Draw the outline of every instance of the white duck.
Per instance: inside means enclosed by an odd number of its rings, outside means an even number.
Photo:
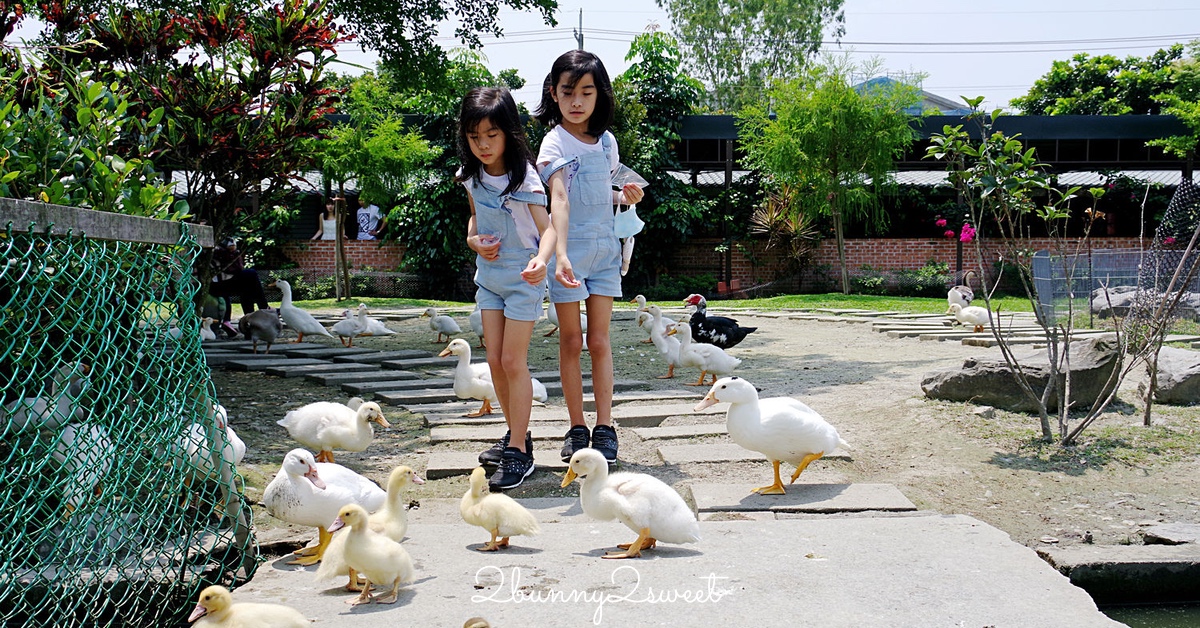
[[[673,335],[667,335],[667,326],[663,324],[661,309],[658,305],[650,305],[647,312],[641,313],[651,315],[651,339],[659,353],[668,364],[668,373],[662,376],[656,376],[660,379],[666,379],[673,378],[675,367],[680,365],[680,358],[682,347],[680,340]]]
[[[391,427],[377,402],[363,402],[354,409],[336,402],[314,402],[288,412],[277,424],[285,428],[293,439],[305,446],[319,451],[316,457],[317,462],[334,462],[333,449],[355,452],[364,451],[374,438],[373,422],[386,429]]]
[[[367,330],[366,315],[365,311],[360,309],[356,315],[352,315],[349,309],[342,311],[343,319],[332,326],[333,332],[338,335],[339,339],[345,347],[352,347],[354,338],[363,335],[367,335]]]
[[[291,285],[288,281],[280,279],[269,285],[279,287],[282,293],[282,300],[279,311],[283,321],[287,326],[295,330],[299,336],[296,342],[303,342],[304,334],[332,337],[328,330],[309,313],[293,304]]]
[[[262,501],[268,513],[278,519],[299,525],[317,527],[319,532],[318,545],[296,550],[295,555],[302,557],[288,564],[311,565],[320,561],[331,539],[328,527],[337,516],[340,509],[347,504],[358,504],[370,511],[378,510],[386,501],[386,493],[368,479],[340,465],[329,463],[317,463],[311,453],[303,449],[295,449],[286,454],[279,472],[264,491]]]
[[[983,332],[985,327],[991,324],[991,320],[990,311],[984,307],[974,306],[963,307],[957,304],[951,304],[949,307],[949,313],[953,315],[959,323],[965,325],[972,324],[974,333],[979,333]]]
[[[216,320],[212,317],[203,317],[201,324],[199,334],[201,341],[216,341],[216,335],[212,327]]]
[[[477,348],[485,348],[484,337],[484,328],[482,320],[482,313],[478,303],[475,308],[469,316],[469,323],[472,330],[479,338],[479,344]]]
[[[389,605],[397,600],[399,586],[415,581],[415,571],[409,554],[400,543],[370,529],[367,511],[356,503],[342,507],[329,530],[335,531],[345,526],[351,527],[346,536],[344,559],[349,567],[364,575],[366,581],[359,596],[346,602],[353,605],[375,602]],[[391,586],[390,594],[374,600],[370,594],[373,583]]]
[[[643,328],[650,337],[641,342],[648,344],[653,343],[653,332],[657,329],[660,333],[665,335],[666,331],[665,327],[661,323],[661,317],[659,321],[655,321],[656,327]],[[636,311],[640,313],[644,312],[648,312],[648,307],[645,295],[638,294],[634,299],[629,302],[638,304]],[[643,327],[639,319],[638,326]]]
[[[740,359],[730,356],[721,348],[711,344],[693,342],[690,324],[683,322],[678,322],[666,333],[677,337],[680,343],[679,366],[700,368],[701,372],[700,377],[696,383],[686,385],[703,386],[708,375],[712,373],[714,384],[718,376],[729,375],[741,363]]]
[[[969,270],[964,273],[963,278],[964,283],[950,288],[947,294],[948,305],[958,304],[962,308],[968,307],[975,297],[972,289],[967,283],[967,277],[975,274],[975,270]]]
[[[9,430],[18,432],[44,429],[55,430],[71,420],[83,420],[87,414],[80,404],[81,398],[89,383],[86,377],[90,371],[90,366],[80,362],[72,362],[59,367],[56,371],[44,396],[27,397],[14,400],[5,405],[5,413],[8,418],[7,430],[0,428],[0,433]]]
[[[438,314],[435,308],[430,307],[423,312],[422,317],[430,317],[429,327],[438,334],[434,342],[437,343],[443,342],[442,336],[445,335],[447,341],[450,340],[450,336],[462,332],[459,326],[450,316]]]
[[[292,607],[278,604],[262,603],[234,603],[230,590],[218,585],[206,587],[200,594],[196,606],[187,620],[193,623],[191,628],[240,628],[251,626],[266,628],[307,628],[311,625],[308,619]]]
[[[470,485],[460,501],[460,514],[466,523],[484,528],[491,534],[491,540],[477,550],[482,551],[493,551],[509,547],[509,537],[520,535],[535,535],[541,532],[537,520],[526,508],[510,497],[501,493],[489,493],[486,473],[483,467],[476,467],[469,478]]]
[[[217,479],[226,484],[231,484],[231,473],[229,467],[238,465],[243,460],[247,450],[246,445],[228,424],[228,415],[226,410],[221,404],[213,404],[213,414],[205,421],[193,422],[177,440],[174,447],[174,463],[183,466],[186,470],[184,478],[185,485],[190,486],[193,482]],[[214,466],[213,457],[217,444],[210,435],[221,440],[220,449],[221,468]],[[210,423],[215,426],[211,430],[208,426]]]
[[[736,377],[717,380],[702,401],[694,407],[698,411],[720,402],[730,403],[727,415],[727,429],[732,440],[743,448],[762,453],[771,461],[774,469],[774,484],[752,490],[760,494],[786,494],[780,475],[780,463],[785,462],[795,465],[796,469],[790,480],[793,484],[809,464],[834,450],[839,446],[849,448],[836,429],[808,406],[790,397],[776,397],[759,399],[757,390],[749,381]]]
[[[639,535],[633,543],[618,545],[624,552],[606,554],[604,558],[622,559],[640,556],[641,551],[654,548],[658,541],[673,543],[692,543],[700,540],[698,521],[689,507],[675,490],[657,478],[646,474],[622,472],[609,474],[607,461],[599,451],[588,448],[574,452],[561,485],[564,489],[577,478],[581,481],[580,500],[583,511],[591,517],[603,521],[618,520]]]
[[[494,410],[492,405],[494,401],[498,405],[498,399],[495,393],[490,368],[487,363],[471,363],[471,347],[464,339],[454,339],[439,353],[439,357],[458,356],[458,362],[455,369],[453,388],[456,396],[462,399],[480,399],[484,403],[478,411],[466,414],[467,417],[477,417],[491,414]],[[531,377],[534,400],[545,402],[548,398],[547,390],[539,380]]]
[[[100,425],[89,425],[73,422],[65,425],[59,435],[52,458],[60,464],[65,479],[62,493],[65,511],[64,516],[69,516],[89,498],[93,496],[102,478],[106,476],[111,467],[117,452],[107,429]]]
[[[394,541],[402,542],[408,528],[407,511],[403,498],[406,490],[413,484],[425,484],[424,480],[408,466],[398,466],[390,473],[387,488],[387,498],[382,508],[368,517],[370,529]],[[333,579],[340,575],[349,575],[349,580],[345,589],[352,591],[362,591],[356,572],[345,563],[345,545],[348,532],[334,534],[332,540],[326,551],[316,575],[319,580]]]
[[[392,335],[398,332],[387,327],[385,323],[377,319],[370,317],[366,304],[361,303],[358,307],[358,313],[360,324],[364,326],[366,330],[359,335]]]

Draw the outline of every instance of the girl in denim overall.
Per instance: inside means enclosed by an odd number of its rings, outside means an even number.
[[[610,463],[617,459],[617,434],[612,424],[613,364],[609,332],[613,299],[621,296],[620,273],[621,249],[614,231],[613,203],[637,203],[644,195],[639,187],[631,184],[614,193],[610,180],[619,160],[616,142],[609,130],[613,119],[613,94],[609,78],[601,61],[594,54],[574,49],[558,57],[545,81],[536,118],[551,128],[543,140],[536,162],[549,191],[551,224],[547,232],[555,234],[557,255],[551,264],[550,299],[557,312],[560,328],[560,376],[570,421],[561,455],[567,463],[576,450],[591,446],[601,452]],[[583,415],[581,353],[584,345],[579,301],[587,302],[588,343],[597,416],[595,430],[589,431]]]
[[[471,212],[467,233],[467,245],[477,253],[475,281],[477,287],[476,298],[488,344],[487,357],[494,387],[509,429],[500,442],[479,456],[481,464],[498,467],[488,482],[494,491],[518,487],[534,470],[532,445],[528,427],[533,391],[526,357],[533,328],[540,315],[548,262],[555,248],[554,234],[546,234],[549,223],[542,183],[533,167],[532,158],[514,100],[505,88],[474,88],[463,98],[459,119],[459,153],[463,166],[456,178],[467,189]]]

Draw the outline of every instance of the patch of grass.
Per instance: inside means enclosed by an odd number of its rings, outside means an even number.
[[[1200,430],[1189,423],[1182,425],[1160,425],[1148,427],[1127,424],[1094,426],[1084,433],[1078,444],[1068,447],[1042,441],[1040,437],[1040,429],[1020,430],[1024,435],[1006,444],[1013,454],[996,454],[991,462],[1005,468],[1018,468],[1042,472],[1055,471],[1070,475],[1081,475],[1089,469],[1099,469],[1109,464],[1117,463],[1132,467],[1143,467],[1177,462],[1200,455]],[[990,439],[997,436],[1005,440],[1018,433],[998,430],[990,434],[985,431],[978,434],[981,438]]]

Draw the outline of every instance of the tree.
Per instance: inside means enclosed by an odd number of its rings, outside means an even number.
[[[397,72],[396,78],[408,85],[419,85],[429,77],[436,77],[446,66],[446,56],[436,40],[440,26],[453,20],[455,24],[454,37],[471,48],[480,48],[482,35],[502,36],[503,31],[497,19],[500,9],[506,7],[516,10],[539,12],[547,25],[555,26],[554,13],[557,9],[557,0],[330,0],[327,9],[347,26],[347,30],[354,33],[364,48],[379,52],[386,66]],[[108,0],[76,0],[71,10],[84,14],[103,14],[113,9],[164,13],[172,10],[186,16],[208,12],[209,0],[136,0],[132,2]],[[260,4],[246,0],[239,0],[231,5],[241,12],[254,11]],[[56,14],[41,7],[55,7],[53,2],[47,5],[39,5],[42,19],[52,23]]]
[[[1161,49],[1145,58],[1130,56],[1122,60],[1112,55],[1091,56],[1086,53],[1078,53],[1068,61],[1054,61],[1049,72],[1035,82],[1028,93],[1011,101],[1011,105],[1025,115],[1102,115],[1159,114],[1163,104],[1154,97],[1172,91],[1174,83],[1170,70],[1171,65],[1183,57],[1184,45],[1176,44],[1166,49]]]
[[[843,0],[794,0],[787,2],[716,0],[656,0],[659,6],[666,8],[675,28],[675,33],[687,53],[685,57],[692,72],[707,84],[710,109],[719,112],[735,112],[747,105],[759,102],[773,81],[798,76],[812,54],[818,52],[827,27],[831,27],[833,36],[840,37],[844,32]]]
[[[808,69],[802,77],[777,84],[768,93],[774,108],[758,105],[750,108],[738,116],[747,164],[765,173],[776,186],[789,186],[794,192],[795,208],[811,215],[827,215],[832,218],[839,256],[843,292],[849,294],[849,276],[845,258],[844,231],[845,221],[863,219],[878,225],[886,224],[886,215],[877,201],[875,189],[887,180],[895,158],[901,155],[914,137],[905,109],[920,101],[918,88],[898,81],[886,81],[861,89],[849,84],[852,73],[873,77],[879,69],[877,63],[855,68],[844,58],[832,59]]]
[[[1192,135],[1176,136],[1148,142],[1149,146],[1161,146],[1168,152],[1188,159],[1194,154],[1200,133],[1200,42],[1192,42],[1188,47],[1190,53],[1188,57],[1177,60],[1166,69],[1171,89],[1153,97],[1154,101],[1164,107],[1162,113],[1173,115],[1179,119],[1192,131]]]

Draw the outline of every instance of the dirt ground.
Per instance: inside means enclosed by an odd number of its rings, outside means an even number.
[[[892,483],[922,510],[974,516],[1008,533],[1017,542],[1032,546],[1047,543],[1140,543],[1140,531],[1155,522],[1200,522],[1200,475],[1194,449],[1197,409],[1156,406],[1155,428],[1143,428],[1133,380],[1124,387],[1117,409],[1088,431],[1080,447],[1069,449],[1037,445],[1037,417],[998,411],[986,419],[972,405],[925,400],[919,382],[929,371],[960,365],[964,358],[998,351],[942,342],[887,338],[862,324],[792,320],[735,313],[741,324],[759,327],[730,353],[744,360],[735,373],[760,387],[762,396],[795,396],[821,413],[852,446],[850,461],[824,460],[812,464],[798,482]],[[218,369],[212,372],[219,398],[229,411],[232,425],[250,446],[242,467],[250,500],[257,501],[288,449],[297,446],[276,423],[289,410],[316,400],[346,401],[345,393],[297,378],[287,379]],[[424,473],[424,455],[434,450],[477,447],[429,443],[429,431],[417,416],[385,405],[392,429],[378,431],[374,444],[361,454],[337,453],[338,461],[382,483],[393,466],[405,463]],[[674,485],[686,498],[694,482],[770,483],[770,466],[765,463],[710,464],[673,467],[662,464],[655,450],[659,443],[643,442],[629,430],[620,430],[622,469],[651,473]],[[631,310],[619,310],[612,326],[616,378],[644,380],[652,388],[707,390],[683,386],[699,374],[682,369],[673,380],[654,379],[667,368],[632,322]],[[379,349],[415,348],[438,351],[425,318],[389,323],[398,335],[360,339],[356,344]],[[558,336],[542,337],[551,324],[542,320],[531,343],[530,363],[532,371],[557,370]],[[576,495],[575,488],[559,489],[560,474],[537,471],[514,495],[520,497]],[[412,493],[412,498],[459,497],[466,489],[465,477],[432,480]],[[663,425],[711,422],[714,417],[670,417]],[[280,525],[256,506],[256,523],[266,529]],[[724,437],[673,441],[669,444],[721,442]],[[537,444],[557,451],[561,442]],[[455,318],[467,329],[465,312]],[[715,305],[709,314],[728,313]],[[474,333],[460,334],[475,343]]]

